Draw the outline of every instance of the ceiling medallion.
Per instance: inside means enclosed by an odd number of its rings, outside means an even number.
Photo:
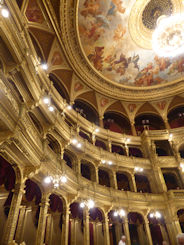
[[[152,30],[156,28],[158,18],[163,15],[170,16],[173,12],[173,5],[171,1],[172,0],[151,0],[146,6],[142,14],[142,21],[146,28]]]
[[[158,56],[167,57],[174,57],[180,55],[184,53],[184,15],[178,14],[170,17],[166,17],[166,16],[159,21],[156,29],[153,34],[152,41],[152,45],[153,49]]]

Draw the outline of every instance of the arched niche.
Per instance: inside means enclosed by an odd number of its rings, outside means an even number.
[[[132,134],[131,129],[131,127],[129,119],[122,114],[115,112],[106,112],[104,115],[103,124],[105,129],[109,129],[111,131],[119,133]]]
[[[156,148],[156,152],[158,156],[172,156],[173,154],[173,152],[170,144],[168,140],[158,140],[154,141]]]
[[[80,130],[79,134],[82,138],[88,140],[86,141],[91,142],[89,134],[88,134],[85,132],[81,130]]]
[[[157,244],[162,245],[162,243],[164,239],[162,231],[165,230],[164,234],[165,233],[167,236],[167,230],[165,225],[165,221],[163,215],[159,218],[153,217],[150,216],[151,212],[150,212],[147,217],[149,222],[149,226],[150,230],[153,243],[153,244]]]
[[[139,174],[135,174],[135,180],[137,188],[137,192],[147,193],[151,193],[151,190],[149,181],[147,177],[148,176],[146,176]]]
[[[112,144],[112,153],[116,153],[120,155],[126,155],[126,153],[122,146],[114,144]]]
[[[83,160],[81,162],[81,175],[87,179],[92,181],[96,181],[95,174],[95,169],[94,165],[87,161]]]
[[[76,99],[74,104],[73,107],[76,112],[78,112],[78,113],[89,121],[97,125],[99,125],[99,117],[97,112],[95,108],[90,104],[83,100]]]
[[[73,167],[72,159],[69,154],[65,151],[63,157],[63,158],[65,161],[68,167],[69,166],[70,168],[74,168]]]
[[[107,147],[104,141],[103,141],[98,138],[97,138],[95,142],[95,146],[96,146],[105,150],[107,150]]]
[[[182,127],[184,126],[184,106],[180,106],[178,107],[177,107],[171,110],[168,114],[168,121],[170,125],[171,128],[175,128]]]
[[[144,128],[151,130],[158,130],[165,129],[165,125],[163,120],[159,115],[153,114],[142,114],[137,116],[136,115],[135,122],[135,127],[138,134],[139,135],[143,132]]]
[[[117,181],[117,185],[119,190],[130,191],[130,186],[129,179],[127,175],[127,174],[121,172],[117,172],[116,175]]]
[[[103,169],[99,168],[98,172],[99,180],[99,184],[107,187],[110,187],[111,183],[110,182],[110,177],[108,171],[107,171]]]
[[[49,75],[49,79],[52,81],[53,85],[57,91],[61,96],[62,98],[66,100],[67,104],[68,103],[70,102],[70,98],[67,90],[63,84],[57,77],[55,74],[51,73]]]

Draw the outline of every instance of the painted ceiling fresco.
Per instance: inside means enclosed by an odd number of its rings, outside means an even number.
[[[181,78],[184,74],[184,55],[173,59],[159,57],[151,50],[140,48],[132,39],[128,28],[130,12],[136,0],[79,0],[78,23],[79,33],[83,49],[91,64],[105,77],[111,80],[125,85],[141,87],[162,84]],[[152,4],[156,7],[150,12],[148,21],[157,19],[162,13],[161,6]],[[172,12],[172,3],[168,0],[157,1],[158,2],[168,2],[171,6],[166,8],[168,12],[168,16]],[[143,12],[143,23],[145,26],[149,24],[145,19],[146,14]],[[150,23],[153,25],[149,28],[152,29],[155,23]],[[157,0],[150,0],[154,2]]]

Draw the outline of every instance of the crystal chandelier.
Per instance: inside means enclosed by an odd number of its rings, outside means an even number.
[[[157,27],[154,32],[152,38],[152,45],[153,49],[158,56],[167,57],[174,57],[180,55],[184,53],[184,15],[179,14],[168,17],[164,16],[160,17],[157,22]]]
[[[160,212],[156,211],[157,212],[153,212],[149,214],[150,219],[151,218],[155,218],[160,219],[162,216]]]
[[[126,214],[124,210],[125,209],[121,209],[117,211],[114,211],[114,216],[117,217],[117,216],[124,217]]]

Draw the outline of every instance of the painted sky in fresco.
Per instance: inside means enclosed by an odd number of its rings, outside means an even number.
[[[163,58],[156,56],[152,50],[147,50],[139,47],[131,38],[128,28],[128,18],[135,0],[80,0],[79,5],[78,25],[81,42],[85,53],[92,65],[104,76],[109,79],[118,83],[133,86],[149,86],[161,84],[181,78],[184,74],[184,57],[181,56],[173,59]]]

